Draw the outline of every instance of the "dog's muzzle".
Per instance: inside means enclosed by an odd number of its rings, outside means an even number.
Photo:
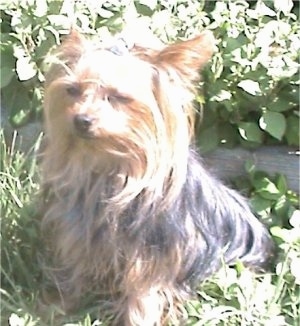
[[[76,114],[73,120],[75,130],[78,135],[85,138],[91,138],[91,134],[90,129],[92,125],[93,121],[93,117],[92,119],[89,115],[83,114]]]

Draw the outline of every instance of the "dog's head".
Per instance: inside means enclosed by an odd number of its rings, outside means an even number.
[[[108,48],[99,47],[86,39],[74,29],[58,49],[57,56],[58,60],[51,68],[47,79],[45,101],[45,114],[47,131],[56,134],[62,132],[60,136],[67,137],[75,143],[79,140],[85,144],[92,143],[96,150],[119,151],[122,155],[138,151],[145,152],[149,149],[155,152],[159,149],[164,151],[172,148],[180,139],[180,143],[186,142],[190,135],[191,124],[193,113],[189,106],[192,99],[191,90],[191,83],[198,79],[199,68],[203,66],[212,54],[213,39],[210,33],[206,32],[191,40],[181,42],[164,47],[160,50],[147,48],[132,44],[128,45],[124,39],[118,39],[114,45]]]
[[[115,43],[108,47],[93,43],[76,31],[72,31],[59,48],[56,57],[56,62],[52,65],[46,79],[45,100],[45,122],[49,145],[64,153],[78,151],[82,157],[94,157],[103,165],[123,165],[127,175],[133,175],[139,179],[152,180],[156,188],[159,181],[172,177],[180,183],[184,180],[186,171],[188,147],[193,133],[194,110],[191,105],[194,95],[194,82],[199,79],[199,70],[209,59],[213,53],[214,40],[211,33],[205,32],[195,38],[159,48],[149,48],[139,44],[129,44],[122,38],[116,39]]]

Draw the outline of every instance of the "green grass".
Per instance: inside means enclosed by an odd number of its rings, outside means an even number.
[[[6,146],[1,133],[0,145],[1,149],[1,281],[1,325],[22,326],[28,325],[67,326],[85,326],[108,325],[92,317],[94,313],[88,314],[97,308],[92,304],[89,311],[85,309],[79,310],[76,315],[67,316],[55,306],[41,308],[38,299],[45,283],[39,265],[39,260],[42,254],[42,239],[39,238],[37,209],[39,184],[38,179],[37,151],[39,143],[27,154],[21,153],[16,148]],[[282,225],[274,226],[272,230],[274,238],[280,247],[279,261],[274,268],[274,272],[263,276],[258,276],[241,267],[235,269],[225,267],[214,277],[204,283],[200,288],[196,299],[189,301],[186,305],[186,309],[189,316],[188,326],[209,326],[218,325],[231,326],[235,325],[250,326],[269,326],[300,325],[299,311],[300,307],[300,220],[299,211],[295,210],[296,204],[295,200],[290,200],[289,210],[291,217],[289,225]],[[291,199],[296,197],[289,192]]]

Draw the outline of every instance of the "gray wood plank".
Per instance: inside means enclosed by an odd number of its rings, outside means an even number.
[[[300,152],[294,148],[283,146],[271,146],[269,147],[262,147],[255,150],[248,150],[241,148],[229,149],[219,148],[213,152],[208,153],[203,156],[206,166],[223,179],[228,179],[237,176],[245,174],[245,168],[244,168],[246,160],[252,160],[255,164],[257,170],[262,170],[272,175],[279,173],[286,176],[289,188],[299,194],[299,184],[300,180],[299,165]]]

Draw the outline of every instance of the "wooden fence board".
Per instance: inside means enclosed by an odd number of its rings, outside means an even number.
[[[255,150],[248,150],[241,148],[230,149],[220,148],[213,152],[204,155],[204,161],[207,167],[211,169],[215,173],[222,179],[227,179],[245,174],[245,162],[248,160],[253,160],[257,170],[261,170],[273,175],[277,173],[283,174],[287,178],[287,182],[290,189],[298,193],[299,193],[299,184],[300,180],[299,165],[300,152],[292,148],[284,146],[272,146],[270,147],[262,147]]]

